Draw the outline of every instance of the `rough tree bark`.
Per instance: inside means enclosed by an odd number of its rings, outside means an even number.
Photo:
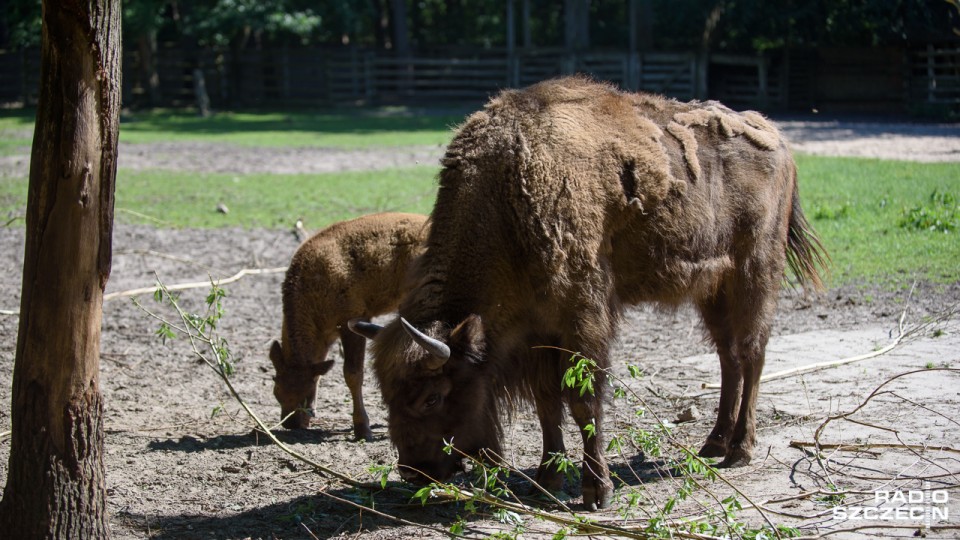
[[[31,161],[26,221],[26,241],[19,329],[13,381],[11,447],[7,481],[0,506],[0,530],[6,538],[108,538],[103,447],[102,400],[98,380],[102,293],[110,272],[117,140],[120,102],[121,0],[44,0],[39,100]]]

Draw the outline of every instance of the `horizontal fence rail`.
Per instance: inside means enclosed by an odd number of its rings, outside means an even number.
[[[511,51],[503,48],[442,50],[405,57],[358,47],[323,47],[311,46],[250,49],[236,55],[227,50],[191,49],[163,44],[153,53],[156,69],[153,84],[136,47],[124,54],[123,98],[126,106],[188,106],[196,104],[198,88],[205,88],[213,108],[253,105],[290,105],[446,103],[480,102],[504,88],[520,87],[557,76],[582,73],[626,89],[651,92],[681,99],[716,99],[738,108],[847,110],[883,112],[904,112],[927,106],[960,108],[960,45],[929,45],[908,49],[791,49],[765,55],[700,54],[693,52],[654,52],[590,51],[575,53],[559,48],[522,48]],[[0,51],[0,103],[35,103],[39,76],[39,50]]]
[[[960,46],[937,46],[930,44],[925,47],[915,51],[911,58],[910,68],[911,72],[911,94],[915,101],[935,106],[940,105],[952,106],[960,105]]]

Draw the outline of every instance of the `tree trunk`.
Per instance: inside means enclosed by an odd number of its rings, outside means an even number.
[[[563,5],[564,12],[565,46],[569,52],[580,52],[589,48],[589,0],[565,0]]]
[[[156,62],[156,52],[157,48],[156,35],[156,30],[151,30],[140,35],[137,40],[140,63],[139,62],[141,83],[146,87],[147,91],[148,104],[152,107],[160,107],[162,99],[159,75]]]
[[[41,78],[28,193],[25,254],[19,328],[13,380],[11,446],[7,481],[0,506],[0,529],[7,538],[103,538],[109,536],[106,511],[102,403],[98,379],[102,294],[110,272],[117,140],[120,102],[121,0],[43,0]]]
[[[373,19],[374,23],[373,28],[375,43],[375,49],[378,51],[385,50],[387,42],[386,31],[389,25],[389,17],[385,12],[382,5],[382,0],[370,0],[373,13]]]
[[[407,58],[410,54],[410,48],[409,35],[407,21],[407,11],[406,0],[389,0],[390,14],[393,32],[392,36],[393,44],[393,49],[397,57],[402,58]]]

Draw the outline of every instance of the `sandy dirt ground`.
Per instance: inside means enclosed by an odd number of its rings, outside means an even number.
[[[912,537],[919,529],[931,539],[960,536],[960,284],[905,283],[898,289],[848,285],[813,297],[785,290],[767,354],[766,374],[876,352],[898,337],[901,316],[906,337],[892,352],[837,367],[764,382],[759,403],[759,443],[750,466],[722,473],[723,479],[704,483],[671,516],[696,520],[721,507],[716,502],[734,493],[745,508],[737,517],[756,527],[771,522],[796,526],[809,535],[849,530],[838,537]],[[159,324],[126,298],[105,301],[100,382],[105,399],[108,501],[113,538],[378,538],[439,537],[462,515],[468,535],[477,536],[514,531],[484,508],[472,516],[463,505],[408,505],[409,494],[362,492],[319,476],[253,431],[249,420],[208,367],[195,359],[185,341],[161,341],[155,334]],[[609,400],[606,423],[608,437],[667,422],[675,442],[697,448],[711,428],[720,391],[702,386],[719,380],[719,365],[690,308],[667,312],[638,306],[627,311],[613,355],[614,371],[634,398]],[[119,224],[115,231],[114,265],[107,293],[153,285],[157,275],[168,284],[224,278],[244,268],[284,267],[299,244],[297,236],[286,230],[173,230]],[[417,147],[393,150],[253,149],[214,145],[123,146],[120,167],[231,171],[313,172],[435,163],[442,149]],[[228,340],[238,368],[232,380],[251,407],[265,420],[278,421],[267,350],[280,331],[282,273],[269,273],[229,283],[220,335]],[[365,387],[375,440],[361,443],[352,441],[350,397],[336,368],[321,380],[313,426],[306,432],[277,432],[289,446],[356,479],[378,481],[370,467],[396,463],[376,385],[368,369]],[[960,127],[953,125],[880,124],[785,120],[780,124],[797,150],[813,153],[960,162]],[[616,508],[588,516],[615,526],[643,527],[679,488],[664,459],[628,446],[608,454],[621,491]],[[536,415],[524,408],[506,425],[505,458],[528,476],[536,470],[541,445]],[[0,229],[0,309],[18,310],[24,230],[15,226]],[[18,323],[16,315],[0,315],[0,433],[10,430],[10,391]],[[561,526],[524,516],[524,537],[551,537]],[[208,288],[183,291],[181,303],[198,312]],[[26,170],[26,156],[13,156],[0,163],[0,174]],[[414,523],[406,524],[349,505],[374,501],[377,510]],[[577,430],[569,421],[565,428],[571,455],[579,457]],[[0,440],[0,483],[5,482],[9,437]],[[577,513],[580,493],[574,481],[562,499]],[[173,317],[146,294],[140,298],[148,308]],[[520,493],[529,486],[516,473],[508,481]],[[644,376],[631,380],[626,366],[636,365]],[[632,509],[625,502],[635,492],[642,502]],[[675,446],[663,444],[669,458],[681,455]],[[817,440],[823,445],[818,453],[810,445]],[[330,354],[341,365],[339,350]]]

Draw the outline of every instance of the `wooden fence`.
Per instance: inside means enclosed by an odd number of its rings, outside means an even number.
[[[450,50],[404,58],[360,48],[287,47],[247,51],[235,58],[227,51],[187,50],[174,46],[161,46],[156,55],[161,105],[183,106],[195,104],[195,75],[201,72],[213,107],[354,104],[479,103],[502,88],[523,86],[562,74],[585,73],[627,89],[654,92],[681,99],[710,98],[742,108],[900,113],[928,105],[958,109],[960,102],[960,45],[945,46],[931,45],[913,49],[819,49],[783,51],[765,56],[713,54],[707,58],[691,52],[628,53],[595,51],[573,54],[561,49],[519,49],[511,55],[506,49]],[[39,51],[0,52],[0,102],[35,102],[39,61]],[[152,105],[136,49],[124,54],[124,100],[126,105]]]
[[[911,75],[910,80],[910,88],[911,102],[918,105],[923,105],[934,109],[939,108],[955,109],[960,108],[960,46],[954,45],[942,45],[928,44],[927,46],[914,50],[910,62]]]

